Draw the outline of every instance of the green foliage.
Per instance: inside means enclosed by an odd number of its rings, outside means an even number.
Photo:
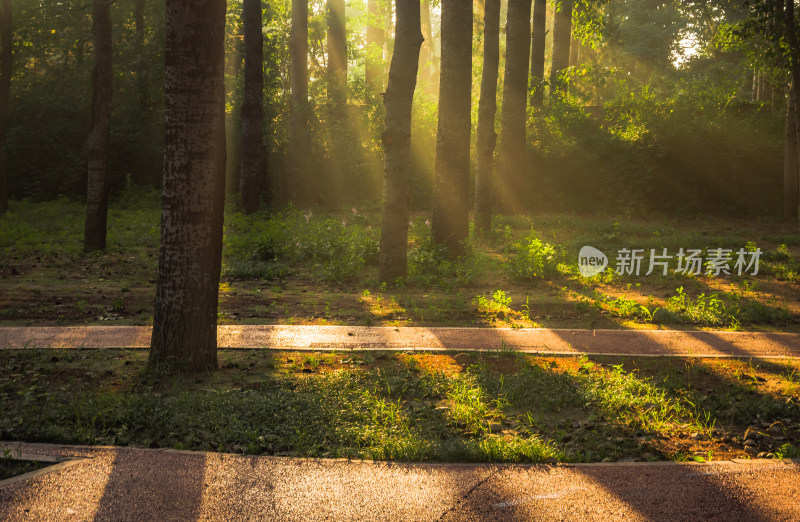
[[[742,106],[736,102],[736,85],[719,82],[712,86],[698,81],[681,81],[658,93],[648,87],[628,91],[595,108],[592,117],[584,112],[576,100],[551,105],[529,117],[530,153],[537,172],[519,190],[521,204],[540,209],[556,210],[603,211],[630,215],[647,211],[716,213],[741,215],[768,213],[779,207],[782,173],[782,119],[780,114],[737,109]],[[757,170],[765,176],[757,179],[750,174]]]
[[[506,295],[504,291],[500,290],[496,290],[490,299],[483,296],[476,296],[473,300],[479,312],[490,317],[506,317],[512,312],[511,308],[512,298]]]
[[[541,241],[532,230],[528,235],[507,247],[507,258],[506,266],[512,278],[519,280],[528,280],[549,278],[556,274],[558,265],[563,256],[557,246]]]
[[[296,270],[300,267],[307,267],[312,275],[325,280],[343,282],[358,279],[365,267],[377,264],[379,250],[378,231],[369,226],[366,218],[356,212],[340,219],[316,217],[312,211],[287,210],[267,216],[261,215],[246,216],[241,214],[229,214],[226,226],[224,255],[225,265],[224,273],[230,277],[249,278],[254,276],[268,278]]]
[[[779,323],[787,321],[792,315],[785,308],[773,306],[745,298],[742,294],[729,293],[721,294],[713,293],[709,295],[702,293],[693,299],[685,293],[683,287],[679,287],[674,295],[667,300],[666,307],[653,313],[653,319],[657,322],[685,323],[738,328],[741,324],[764,323]]]

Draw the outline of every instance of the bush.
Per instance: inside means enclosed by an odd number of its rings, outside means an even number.
[[[512,278],[518,280],[529,280],[546,278],[556,274],[558,265],[563,256],[558,247],[542,241],[536,237],[536,233],[532,232],[520,240],[513,243],[506,249],[508,257],[506,264],[508,270]]]

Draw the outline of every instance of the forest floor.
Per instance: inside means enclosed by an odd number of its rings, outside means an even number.
[[[378,212],[353,209],[341,212],[287,211],[270,216],[227,213],[219,312],[219,324],[318,324],[384,326],[455,326],[575,328],[702,328],[800,332],[800,230],[795,226],[767,219],[681,218],[645,219],[559,215],[497,217],[489,237],[472,239],[466,256],[450,262],[430,242],[429,215],[414,214],[410,233],[409,276],[394,286],[377,283]],[[159,230],[158,197],[147,195],[112,204],[109,219],[109,247],[105,253],[83,253],[81,249],[83,206],[66,200],[44,203],[13,202],[10,213],[0,220],[0,325],[151,324],[157,265]],[[661,254],[663,247],[673,257],[682,249],[702,249],[704,258],[716,247],[732,250],[732,270],[738,249],[762,249],[758,274],[709,276],[675,273],[679,260],[671,258],[668,275],[647,274],[651,248]],[[578,250],[588,244],[607,254],[610,270],[589,279],[578,272]],[[617,252],[622,248],[644,250],[640,275],[617,275],[614,271]]]
[[[797,360],[600,357],[539,357],[514,353],[274,352],[259,350],[220,350],[221,371],[187,382],[152,382],[147,376],[145,350],[23,350],[0,351],[1,440],[166,447],[262,454],[425,461],[588,462],[630,460],[708,460],[736,457],[797,457],[800,446],[800,367]],[[772,220],[705,218],[644,219],[561,215],[498,217],[488,237],[472,239],[463,258],[448,261],[430,241],[429,214],[414,213],[410,229],[409,277],[390,286],[377,283],[378,211],[362,209],[337,212],[287,210],[273,215],[226,213],[219,321],[223,324],[341,324],[345,325],[715,329],[800,332],[800,229]],[[159,239],[159,207],[156,195],[135,195],[112,204],[109,217],[109,247],[103,254],[81,252],[83,206],[75,202],[12,202],[10,213],[0,219],[0,326],[151,324]],[[646,275],[646,257],[640,275],[614,274],[615,256],[623,248],[678,252],[680,248],[702,249],[705,258],[713,248],[762,250],[758,275]],[[611,270],[590,279],[579,275],[578,251],[588,244],[608,254]]]
[[[5,414],[0,419],[0,440],[155,447],[288,456],[335,457],[420,461],[517,462],[704,461],[743,457],[800,458],[800,362],[796,359],[762,361],[729,359],[626,357],[546,357],[504,352],[405,353],[401,352],[307,352],[248,350],[220,350],[220,370],[188,380],[153,381],[146,375],[147,350],[30,349],[0,351],[0,399]]]

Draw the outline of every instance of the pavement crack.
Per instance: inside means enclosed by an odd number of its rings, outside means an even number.
[[[486,476],[486,477],[479,481],[475,484],[464,494],[457,501],[438,518],[439,521],[443,520],[450,513],[457,509],[463,502],[469,498],[472,493],[499,473],[500,469],[497,468]]]

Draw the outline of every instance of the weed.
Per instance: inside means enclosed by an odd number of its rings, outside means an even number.
[[[524,238],[511,244],[506,250],[507,256],[506,266],[512,278],[519,280],[529,280],[550,277],[557,273],[558,264],[562,256],[558,248],[537,238],[533,231]]]

